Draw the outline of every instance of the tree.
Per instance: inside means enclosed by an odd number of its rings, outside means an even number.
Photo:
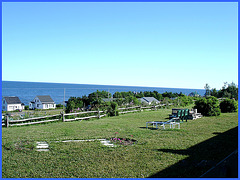
[[[108,108],[107,107],[107,112],[108,116],[118,116],[119,115],[118,108],[118,104],[115,102],[110,102]]]
[[[237,100],[238,98],[238,88],[236,84],[232,82],[231,84],[228,84],[227,90],[231,95],[230,99],[231,98],[233,98]]]
[[[206,91],[205,94],[205,96],[209,96],[210,94],[210,87],[207,83],[204,87]]]
[[[126,104],[131,104],[134,105],[132,104],[136,105],[140,104],[139,100],[135,97],[131,95],[129,96],[127,96],[124,101],[125,101]]]
[[[178,97],[178,101],[180,104],[178,105],[182,106],[186,106],[192,103],[193,103],[192,98],[185,95],[183,96]]]
[[[122,94],[120,92],[116,92],[113,94],[113,98],[122,98]]]
[[[121,106],[125,103],[124,102],[123,98],[118,98],[112,101],[115,102],[119,105],[117,106]]]
[[[210,91],[210,95],[216,97],[218,97],[218,90],[217,92],[216,88],[214,88]]]
[[[212,96],[209,96],[205,98],[202,98],[196,101],[195,104],[194,108],[198,110],[202,115],[207,116],[216,116],[220,115],[220,108],[219,103],[217,98]]]
[[[238,108],[238,105],[236,101],[232,99],[228,99],[228,98],[224,100],[220,103],[220,106],[221,112],[225,113],[230,112],[237,112]]]
[[[74,100],[69,100],[71,101],[68,101],[66,109],[66,113],[68,113],[74,109],[75,108],[75,104]]]
[[[221,90],[218,91],[218,97],[221,98],[227,98],[231,99],[233,98],[237,100],[238,98],[238,88],[236,84],[232,82],[232,83],[227,85],[227,82],[225,82],[224,85]]]
[[[144,97],[144,93],[141,91],[135,94],[136,99],[137,98],[140,98]]]

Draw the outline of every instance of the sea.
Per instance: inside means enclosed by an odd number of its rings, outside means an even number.
[[[162,93],[167,92],[178,93],[182,92],[183,94],[188,95],[192,92],[196,92],[203,97],[205,90],[203,89],[190,89],[172,88],[152,87],[130,86],[126,86],[104,85],[78,84],[56,83],[29,82],[11,81],[2,81],[2,96],[17,96],[26,106],[31,101],[38,95],[50,95],[53,100],[54,100],[56,104],[61,104],[66,101],[71,97],[81,97],[85,95],[88,96],[89,94],[98,90],[101,91],[108,91],[112,95],[116,92],[126,92],[131,91],[133,92],[156,91],[162,94]]]

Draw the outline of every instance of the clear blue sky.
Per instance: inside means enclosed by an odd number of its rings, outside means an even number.
[[[220,89],[225,82],[238,84],[237,2],[225,3],[166,3],[160,2],[154,3],[47,3],[2,3],[2,30],[3,46],[2,51],[3,55],[2,62],[2,79],[12,81],[50,82],[88,84],[142,86],[203,89],[207,82],[211,88]]]

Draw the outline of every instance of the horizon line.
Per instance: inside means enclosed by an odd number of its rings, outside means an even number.
[[[86,84],[74,83],[56,82],[42,82],[26,81],[22,81],[6,80],[2,80],[3,83],[3,81],[14,82],[19,82],[34,83],[46,83],[61,84],[67,84],[82,85],[90,85],[105,86],[116,86],[131,87],[138,87],[142,88],[140,87],[147,88],[159,88],[174,89],[193,89],[200,90],[204,90],[206,89],[190,88],[183,88],[175,87],[177,88],[171,87],[159,87],[155,86],[157,87],[151,86],[144,86],[138,85],[134,86],[128,85],[117,85],[101,84]]]

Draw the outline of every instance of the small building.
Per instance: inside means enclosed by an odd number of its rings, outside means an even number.
[[[144,103],[150,105],[153,103],[159,104],[161,102],[156,99],[157,98],[151,97],[142,97],[141,99],[140,97],[140,102],[144,104]]]
[[[9,96],[7,97],[3,97],[2,100],[2,111],[11,111],[20,110],[20,111],[24,110],[25,106],[24,105],[20,100],[19,97],[13,96]]]
[[[52,98],[48,95],[44,95],[40,96],[39,95],[35,97],[29,104],[29,109],[55,109],[56,107],[56,105]]]
[[[196,92],[192,92],[187,96],[195,97],[199,97],[200,95],[195,91]]]

